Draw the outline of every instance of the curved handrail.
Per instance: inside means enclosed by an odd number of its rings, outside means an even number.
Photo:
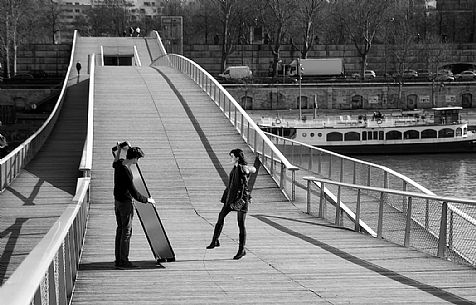
[[[295,173],[299,168],[290,163],[287,159],[281,152],[268,138],[230,94],[223,87],[214,77],[193,61],[183,56],[175,54],[167,54],[160,37],[156,31],[155,33],[157,41],[164,55],[153,61],[153,64],[160,64],[173,67],[189,77],[193,81],[206,93],[210,96],[211,100],[215,103],[234,126],[240,134],[245,142],[260,159],[263,167],[267,169],[271,176],[279,186],[284,195],[289,199],[295,200]],[[286,181],[290,179],[292,188],[290,194],[286,188]],[[289,173],[291,177],[287,177]]]
[[[193,61],[181,55],[175,54],[168,54],[168,56],[172,58],[171,62],[174,63],[174,59],[179,59],[191,65],[206,77],[213,85],[217,87],[220,91],[233,105],[246,120],[249,124],[266,144],[271,148],[274,154],[282,163],[287,169],[292,170],[297,170],[298,168],[291,164],[287,159],[275,145],[271,141],[247,113],[239,104],[234,98],[216,79],[200,66]],[[207,90],[202,87],[205,91]],[[202,84],[198,83],[200,86]]]
[[[90,172],[92,168],[93,137],[93,127],[94,123],[93,119],[94,115],[94,95],[95,73],[95,54],[91,54],[90,67],[89,81],[88,104],[88,119],[87,134],[85,143],[83,148],[83,152],[79,168],[83,173],[84,177],[90,177]]]
[[[387,167],[377,164],[354,158],[347,156],[334,152],[321,148],[297,141],[279,136],[271,133],[265,132],[268,137],[287,142],[293,143],[297,145],[305,147],[312,150],[316,150],[327,154],[332,155],[338,158],[351,161],[351,162],[363,164],[369,166],[380,169],[383,171],[388,173],[402,180],[420,190],[424,193],[429,195],[436,196],[436,194],[431,191],[410,178],[391,169]]]
[[[53,110],[47,119],[37,131],[16,148],[3,158],[0,161],[0,191],[3,191],[5,187],[9,185],[20,171],[38,151],[41,147],[49,134],[56,121],[63,103],[64,97],[70,74],[73,64],[74,54],[77,38],[79,34],[75,29],[73,37],[73,41],[71,54],[67,71],[60,94]]]
[[[381,195],[374,198],[381,198],[375,204],[379,205],[377,216],[377,237],[387,238],[383,234],[384,226],[391,226],[388,238],[394,242],[407,247],[411,246],[442,258],[451,256],[462,259],[476,267],[476,242],[472,233],[476,227],[476,220],[453,205],[455,204],[476,207],[476,200],[462,198],[450,197],[406,191],[334,181],[329,179],[312,177],[302,177],[308,182],[307,199],[309,205],[311,201],[310,182],[322,190],[327,185],[335,185],[341,188],[353,189],[352,194],[356,195],[355,215],[361,215],[362,209],[360,202],[361,192],[366,191]],[[385,198],[404,199],[406,203],[406,210],[401,212],[404,220],[400,227],[394,227],[399,221],[388,225],[384,220],[384,210]],[[434,248],[428,245],[437,240],[437,253],[430,251]],[[321,190],[321,199],[319,205],[319,210],[324,209],[324,199]],[[424,237],[421,232],[424,227],[433,237]],[[399,230],[404,233],[403,240],[394,233]],[[418,236],[415,242],[411,242],[412,234]],[[359,216],[354,219],[354,223],[362,221]],[[361,231],[356,223],[354,231]],[[346,197],[349,201],[351,195],[350,193]],[[429,206],[430,201],[435,205]],[[366,206],[370,203],[366,199]],[[433,215],[429,216],[430,210]]]
[[[44,281],[45,277],[53,279],[53,283],[50,282],[48,289],[53,289],[54,295],[58,287],[60,298],[64,299],[56,304],[69,304],[66,299],[70,296],[72,291],[66,291],[73,288],[67,288],[65,283],[56,283],[54,266],[55,260],[59,260],[58,264],[65,269],[56,270],[60,275],[57,281],[72,281],[76,274],[66,274],[67,270],[76,269],[74,265],[78,264],[80,255],[79,251],[82,241],[85,230],[87,209],[89,202],[88,195],[90,182],[90,178],[79,178],[77,192],[73,200],[73,204],[67,206],[65,210],[48,232],[24,260],[2,287],[0,287],[0,300],[8,300],[8,304],[13,305],[21,305],[30,304],[40,288],[40,284]],[[77,225],[78,218],[80,222]],[[69,262],[66,257],[70,258]]]

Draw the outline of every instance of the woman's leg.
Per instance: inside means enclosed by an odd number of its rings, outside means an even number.
[[[232,210],[226,205],[224,205],[221,210],[219,214],[217,222],[214,229],[214,233],[212,241],[208,247],[207,245],[207,249],[212,249],[219,246],[219,237],[221,233],[224,223],[225,218],[229,213]]]
[[[237,253],[234,257],[234,259],[239,259],[245,255],[246,255],[246,252],[244,248],[246,241],[246,228],[245,226],[246,212],[240,212],[237,212],[237,216],[239,231],[239,248]]]

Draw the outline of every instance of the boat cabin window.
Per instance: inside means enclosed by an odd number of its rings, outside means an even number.
[[[401,140],[402,138],[402,133],[399,131],[393,130],[386,133],[386,140]]]
[[[284,128],[283,131],[283,137],[290,138],[290,139],[294,139],[296,136],[296,129],[294,128]]]
[[[362,132],[362,140],[367,140],[367,132],[363,131],[365,132]]]
[[[421,137],[422,139],[427,138],[437,138],[437,134],[436,130],[428,129],[421,131]]]
[[[365,132],[365,130],[362,134],[362,140],[383,140],[384,138],[384,132],[382,131],[369,131]],[[366,132],[366,136],[364,135]]]
[[[409,130],[404,132],[404,139],[419,139],[420,135],[418,131],[414,130]]]
[[[463,135],[467,135],[467,128],[463,128]]]
[[[345,133],[344,137],[344,141],[360,141],[360,134],[356,132],[348,132],[346,133]]]
[[[456,131],[456,137],[461,137],[462,135],[462,128],[457,128]]]
[[[453,130],[449,128],[444,128],[438,132],[438,138],[450,138],[454,137],[454,130]]]
[[[435,110],[434,113],[434,122],[437,124],[449,124],[456,123],[460,122],[459,113],[459,109],[447,109],[443,110]]]
[[[342,133],[336,132],[329,132],[326,137],[326,141],[341,141],[343,140],[343,136]]]

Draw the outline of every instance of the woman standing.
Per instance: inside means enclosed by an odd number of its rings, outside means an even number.
[[[219,246],[219,238],[224,224],[224,220],[230,211],[237,211],[237,218],[239,230],[239,248],[237,254],[232,258],[236,260],[247,254],[244,248],[246,240],[245,218],[251,198],[248,186],[249,175],[256,172],[256,168],[252,166],[247,166],[242,149],[233,149],[229,154],[232,162],[234,165],[229,175],[229,181],[221,200],[224,204],[219,214],[218,220],[215,226],[212,242],[205,248],[212,249]]]

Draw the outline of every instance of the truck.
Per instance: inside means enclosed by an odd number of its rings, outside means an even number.
[[[303,77],[344,77],[344,64],[342,58],[322,58],[318,59],[299,59],[301,66],[301,72]],[[298,76],[298,70],[297,68],[298,64],[298,59],[291,61],[290,68],[290,72],[289,72],[291,76]]]

